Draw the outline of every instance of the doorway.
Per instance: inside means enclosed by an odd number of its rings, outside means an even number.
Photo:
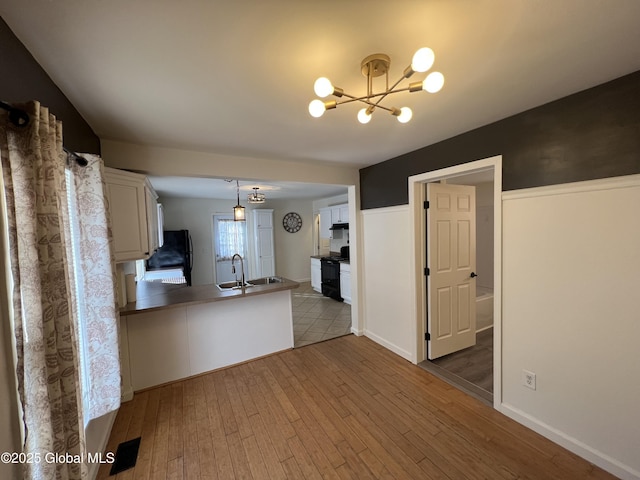
[[[501,172],[502,157],[497,156],[411,177],[409,181],[409,202],[412,215],[411,225],[414,248],[412,252],[415,278],[414,286],[416,322],[415,330],[416,348],[416,363],[426,368],[440,370],[440,377],[497,408],[501,401],[501,326],[501,245],[501,197],[502,193]],[[458,377],[428,360],[428,353],[427,284],[424,268],[427,266],[426,249],[427,229],[424,211],[425,184],[442,181],[453,184],[474,184],[491,181],[492,185],[488,194],[493,199],[492,218],[493,240],[490,245],[481,247],[490,250],[493,254],[491,275],[486,268],[482,274],[484,283],[493,289],[493,296],[487,302],[493,307],[492,324],[488,326],[485,318],[481,321],[477,330],[477,338],[481,340],[478,346],[483,347],[482,360],[492,374],[492,394],[479,395],[472,382],[456,381]],[[486,254],[481,261],[487,262]]]
[[[445,183],[427,183],[427,197],[432,205],[428,210],[426,246],[430,273],[427,283],[430,289],[431,309],[427,303],[427,321],[430,337],[427,346],[429,360],[422,366],[450,381],[488,403],[492,403],[493,387],[493,253],[494,225],[493,172],[487,171],[448,178]],[[430,197],[446,198],[450,193],[455,201],[447,202],[440,208]],[[454,305],[453,312],[448,309],[437,308],[437,303],[443,300]],[[436,321],[434,311],[443,313],[450,324]],[[448,281],[454,275],[458,277],[451,289],[447,287]],[[455,232],[454,239],[449,235],[438,234],[445,226],[447,232]],[[471,201],[465,201],[463,194],[469,196]],[[454,218],[458,220],[455,224],[448,224]],[[434,290],[446,293],[442,295],[435,294]],[[430,258],[429,251],[438,253]],[[454,298],[450,299],[448,293],[453,293]],[[445,240],[445,245],[440,245]]]

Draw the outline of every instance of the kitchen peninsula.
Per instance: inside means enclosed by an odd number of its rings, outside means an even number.
[[[124,398],[130,397],[133,392],[242,362],[293,347],[291,290],[299,287],[298,283],[281,277],[278,282],[253,285],[244,289],[221,290],[215,285],[192,286],[165,284],[158,282],[139,282],[136,294],[138,300],[121,307],[121,348]]]

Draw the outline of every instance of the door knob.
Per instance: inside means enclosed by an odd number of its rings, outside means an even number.
[[[473,278],[477,277],[478,276],[475,272],[471,272],[470,277]]]

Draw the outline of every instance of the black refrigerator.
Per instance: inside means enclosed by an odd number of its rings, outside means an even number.
[[[191,272],[193,263],[192,250],[192,242],[188,230],[165,230],[163,233],[163,246],[158,249],[146,262],[146,270],[151,271],[172,268],[182,268],[187,285],[191,287]]]

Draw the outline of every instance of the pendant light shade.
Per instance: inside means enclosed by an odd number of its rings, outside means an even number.
[[[237,204],[233,209],[233,215],[234,221],[245,221],[246,219],[245,212],[245,208],[240,205],[239,196],[239,182],[240,181],[236,180],[237,188]]]
[[[259,187],[253,187],[253,193],[248,194],[247,201],[251,204],[261,204],[265,203],[266,199],[266,195],[262,193],[258,193]]]
[[[238,204],[234,207],[233,212],[234,210],[234,221],[244,221],[246,220],[245,215],[245,208]]]

